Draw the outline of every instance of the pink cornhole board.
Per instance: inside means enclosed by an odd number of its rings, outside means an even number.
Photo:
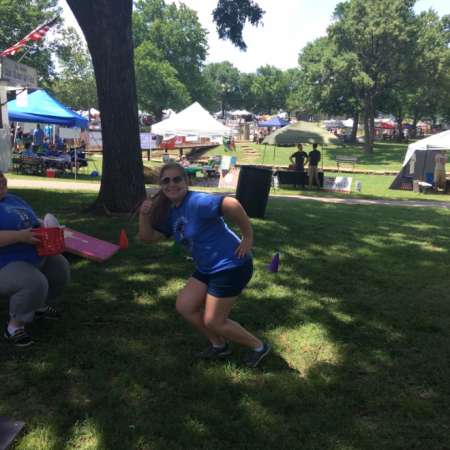
[[[15,438],[24,426],[26,424],[23,422],[14,420],[4,416],[0,416],[0,450],[6,450],[11,444]]]
[[[86,234],[81,233],[69,228],[64,228],[65,251],[78,255],[97,262],[104,262],[116,253],[119,249],[119,245],[113,244],[112,243],[95,238]]]

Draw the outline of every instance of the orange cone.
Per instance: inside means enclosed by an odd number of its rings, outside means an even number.
[[[126,232],[124,229],[122,229],[120,235],[119,242],[119,246],[121,250],[125,250],[127,249],[129,244]]]

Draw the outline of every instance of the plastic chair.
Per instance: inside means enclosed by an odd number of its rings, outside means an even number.
[[[425,175],[425,181],[428,183],[432,184],[434,187],[434,176],[432,172],[427,172]]]

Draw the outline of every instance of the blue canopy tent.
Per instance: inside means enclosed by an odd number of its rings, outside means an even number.
[[[27,122],[53,124],[69,127],[88,128],[88,120],[70,109],[51,96],[45,90],[38,90],[28,95],[28,103],[26,107],[18,106],[16,100],[8,101],[7,106],[8,114],[10,122]]]
[[[283,127],[289,124],[290,123],[286,120],[278,117],[274,117],[270,119],[271,120],[260,122],[258,123],[258,127]]]

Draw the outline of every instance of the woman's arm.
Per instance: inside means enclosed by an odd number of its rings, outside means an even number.
[[[157,231],[152,228],[150,220],[150,216],[152,208],[152,202],[149,200],[145,200],[142,204],[140,208],[139,221],[139,237],[142,241],[149,242],[155,242],[163,238],[164,236],[163,234]]]
[[[31,228],[26,229],[17,230],[12,230],[0,231],[0,247],[4,247],[10,245],[20,243],[24,243],[32,245],[37,245],[40,241],[34,234]]]
[[[225,217],[233,222],[240,228],[242,239],[240,244],[235,253],[239,257],[243,257],[252,250],[253,242],[253,229],[247,214],[238,200],[232,197],[224,197],[222,204],[222,212]]]

